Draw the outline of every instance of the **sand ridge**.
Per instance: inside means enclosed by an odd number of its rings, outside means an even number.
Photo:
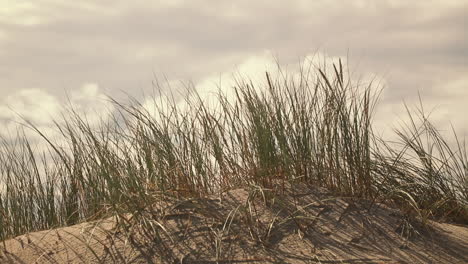
[[[0,256],[0,263],[284,263],[468,263],[468,226],[431,222],[427,226],[421,227],[406,220],[399,211],[383,204],[336,196],[324,189],[302,185],[293,185],[274,195],[267,190],[254,189],[239,189],[226,192],[221,195],[201,199],[169,200],[148,209],[143,221],[128,216],[128,222],[135,221],[134,225],[125,230],[113,231],[116,224],[115,218],[27,234],[4,242]]]

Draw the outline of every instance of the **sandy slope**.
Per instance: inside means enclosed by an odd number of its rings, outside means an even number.
[[[147,210],[153,217],[150,223],[160,235],[158,240],[154,233],[142,235],[137,227],[126,232],[110,232],[116,221],[108,219],[99,223],[84,223],[79,225],[23,235],[5,242],[6,248],[0,255],[0,263],[468,263],[468,227],[432,222],[428,228],[416,227],[410,230],[398,211],[380,204],[374,204],[369,211],[367,202],[334,197],[325,190],[301,185],[292,187],[265,205],[262,192],[241,189],[228,192],[219,197],[166,203]]]

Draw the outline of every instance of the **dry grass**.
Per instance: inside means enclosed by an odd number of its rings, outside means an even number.
[[[432,263],[466,263],[468,229],[446,224],[432,223],[428,226],[416,226],[402,217],[398,210],[379,203],[369,208],[370,201],[346,197],[338,197],[325,189],[295,183],[286,185],[282,193],[256,187],[232,190],[219,195],[181,200],[169,199],[164,203],[145,210],[148,215],[146,224],[154,227],[152,232],[138,219],[127,216],[126,220],[131,227],[120,231],[116,228],[117,220],[113,219],[25,235],[6,241],[6,250],[1,256],[2,262],[15,263],[89,263]]]
[[[62,136],[59,140],[51,139],[33,124],[25,120],[26,127],[36,132],[49,147],[39,154],[19,128],[16,139],[2,139],[0,154],[0,172],[3,189],[0,194],[0,240],[5,240],[30,232],[72,225],[86,221],[115,217],[117,224],[116,228],[130,237],[135,228],[149,239],[158,241],[166,239],[169,234],[160,220],[161,212],[148,210],[171,199],[193,199],[215,195],[237,188],[256,186],[253,196],[260,197],[268,204],[283,191],[288,183],[295,182],[326,188],[338,196],[360,198],[398,206],[407,218],[427,224],[431,218],[468,223],[468,163],[466,147],[455,135],[457,145],[453,149],[430,123],[423,111],[412,113],[408,111],[410,123],[396,132],[400,139],[399,146],[376,137],[372,129],[372,115],[381,91],[372,84],[364,85],[345,78],[341,62],[330,68],[331,72],[312,66],[302,69],[300,78],[291,78],[284,74],[274,78],[267,73],[262,87],[257,87],[251,82],[240,80],[234,90],[234,99],[221,92],[211,96],[217,98],[217,107],[208,107],[195,91],[189,89],[192,94],[186,108],[180,108],[172,96],[162,96],[155,100],[157,108],[156,114],[148,112],[136,99],[127,104],[112,100],[117,110],[95,127],[72,109],[56,122],[56,128]],[[258,209],[253,203],[232,208],[218,226],[210,227],[216,258],[220,259],[231,250],[224,242],[234,223],[241,222],[252,241],[266,248],[281,226],[294,222],[304,237],[307,233],[300,223],[318,221],[320,215],[303,215],[302,209],[297,207],[286,217],[271,215],[265,223],[255,217]],[[162,99],[166,107],[159,107]]]

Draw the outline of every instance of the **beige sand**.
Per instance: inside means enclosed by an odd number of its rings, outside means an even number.
[[[421,227],[413,223],[412,228],[397,210],[381,204],[374,204],[369,211],[369,202],[336,197],[319,188],[312,188],[301,185],[292,187],[265,205],[263,196],[270,193],[242,189],[230,191],[219,197],[189,200],[181,202],[169,201],[148,210],[148,214],[154,215],[153,220],[148,222],[160,235],[159,239],[153,234],[142,234],[137,227],[145,223],[139,222],[127,232],[111,232],[116,223],[112,219],[23,235],[5,242],[6,247],[0,255],[0,263],[468,263],[468,226],[432,222],[426,227]]]

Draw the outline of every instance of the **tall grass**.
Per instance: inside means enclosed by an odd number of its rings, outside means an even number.
[[[406,106],[409,121],[399,129],[395,130],[400,140],[397,144],[381,141],[379,152],[375,156],[379,164],[382,177],[382,184],[380,189],[391,195],[395,201],[407,209],[415,213],[424,220],[434,217],[467,223],[468,219],[468,163],[466,143],[459,140],[453,128],[452,145],[429,120],[429,116],[423,110],[422,101],[414,113]]]
[[[71,110],[55,123],[61,139],[53,140],[30,122],[26,122],[26,126],[36,132],[49,147],[39,153],[20,129],[15,140],[3,138],[0,153],[0,174],[3,188],[0,194],[0,238],[4,240],[27,232],[74,224],[79,222],[111,216],[131,215],[144,220],[145,210],[165,196],[184,197],[197,197],[220,192],[233,188],[252,185],[279,190],[290,180],[328,188],[337,194],[370,199],[389,199],[409,212],[425,217],[444,217],[450,220],[468,221],[467,154],[465,146],[458,141],[457,149],[452,149],[421,112],[422,126],[418,126],[411,112],[409,126],[396,131],[400,139],[400,148],[374,136],[372,128],[373,111],[378,101],[380,89],[372,84],[353,83],[348,77],[340,61],[332,67],[303,68],[299,77],[284,75],[272,76],[266,72],[264,84],[255,84],[246,80],[238,80],[231,97],[221,91],[213,95],[216,103],[208,106],[194,89],[183,104],[166,95],[154,99],[156,111],[150,111],[135,99],[125,104],[111,99],[117,110],[108,116],[104,116],[98,126],[90,124],[85,117]]]

